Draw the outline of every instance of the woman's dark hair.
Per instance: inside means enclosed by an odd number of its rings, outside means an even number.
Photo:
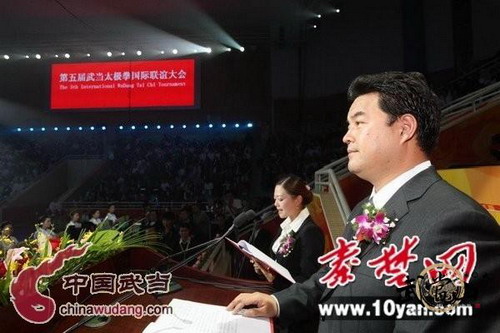
[[[79,214],[79,212],[75,210],[76,211],[71,211],[69,215],[71,219],[72,218],[73,218],[75,214]]]
[[[313,194],[305,181],[299,177],[295,175],[287,175],[279,180],[275,185],[277,186],[280,185],[284,188],[287,193],[293,196],[301,196],[303,200],[302,199],[302,204],[304,208],[306,206],[313,201]]]
[[[51,218],[51,217],[47,215],[43,215],[41,216],[40,216],[38,220],[39,224],[42,224],[46,219]]]
[[[6,226],[11,225],[12,227],[12,223],[9,221],[5,221],[1,223],[0,226],[0,230],[3,230]]]
[[[439,134],[441,115],[439,107],[440,101],[428,85],[423,74],[416,72],[385,72],[385,73],[362,75],[356,78],[350,85],[348,92],[348,99],[351,103],[358,97],[370,93],[379,93],[379,106],[389,117],[388,126],[392,125],[398,118],[406,114],[410,114],[415,117],[417,124],[417,140],[422,151],[429,155],[432,150],[436,145]]]

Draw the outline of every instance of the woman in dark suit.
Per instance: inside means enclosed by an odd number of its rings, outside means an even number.
[[[306,280],[319,269],[320,265],[316,259],[323,254],[324,248],[324,237],[322,231],[313,221],[306,206],[312,201],[313,195],[310,189],[304,180],[294,175],[290,175],[279,180],[276,184],[274,194],[274,204],[278,211],[280,218],[286,218],[280,225],[281,229],[280,233],[273,243],[271,250],[271,257],[283,266],[289,270],[293,278],[298,282],[302,282]],[[290,282],[280,276],[278,276],[262,267],[256,262],[252,261],[255,269],[258,274],[264,275],[269,282],[272,282],[275,289],[281,290],[289,286]]]

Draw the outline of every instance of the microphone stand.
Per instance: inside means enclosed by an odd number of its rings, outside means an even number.
[[[246,221],[243,215],[247,212],[243,212],[233,221],[233,225],[221,236],[213,240],[206,242],[208,243],[206,247],[202,248],[195,253],[189,257],[178,263],[169,269],[163,274],[169,274],[184,266],[203,252],[208,250],[216,245],[227,236],[238,226],[245,223]],[[77,323],[65,330],[64,333],[70,332],[74,330],[83,325],[97,316],[90,316],[85,318],[84,318]],[[136,294],[133,292],[128,292],[114,300],[110,305],[123,302],[134,296]],[[171,257],[166,257],[159,261],[150,271],[158,269],[161,264],[167,260]],[[154,297],[161,303],[159,296],[155,294]],[[241,215],[242,217],[239,222],[237,220]],[[146,282],[141,285],[143,288],[146,284]],[[196,247],[201,247],[202,244]],[[252,215],[254,214],[252,211]]]
[[[251,243],[255,240],[256,236],[257,227],[258,223],[262,220],[262,216],[269,212],[270,212],[275,208],[273,204],[267,206],[255,214],[257,216],[256,217],[253,222],[252,232],[251,234],[248,242]],[[239,278],[242,272],[242,271],[246,257],[242,257],[238,266],[237,270],[238,272],[236,277]]]

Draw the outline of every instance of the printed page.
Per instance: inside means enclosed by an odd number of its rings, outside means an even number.
[[[219,306],[177,299],[173,299],[169,304],[172,308],[173,313],[160,315],[155,322],[149,324],[143,332],[144,333],[175,332],[198,333],[241,333],[272,332],[272,324],[270,318],[249,318],[238,315],[234,315],[223,306]]]
[[[261,251],[257,248],[244,240],[241,240],[237,243],[236,243],[228,238],[225,238],[232,243],[231,244],[239,249],[243,252],[253,257],[266,266],[270,267],[273,270],[294,284],[296,282],[293,278],[288,270]]]

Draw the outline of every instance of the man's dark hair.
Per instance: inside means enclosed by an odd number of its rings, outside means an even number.
[[[188,223],[181,223],[179,227],[179,229],[184,228],[189,229],[191,232],[191,228],[192,229],[190,224]]]
[[[416,72],[402,73],[404,72],[384,72],[386,73],[362,75],[356,78],[350,85],[348,92],[348,99],[351,103],[359,96],[375,92],[379,94],[379,107],[389,115],[389,119],[388,126],[392,125],[398,118],[406,114],[411,114],[417,119],[417,140],[422,150],[429,155],[437,143],[439,132],[441,116],[439,99],[430,88],[427,83],[424,76],[420,73]]]

